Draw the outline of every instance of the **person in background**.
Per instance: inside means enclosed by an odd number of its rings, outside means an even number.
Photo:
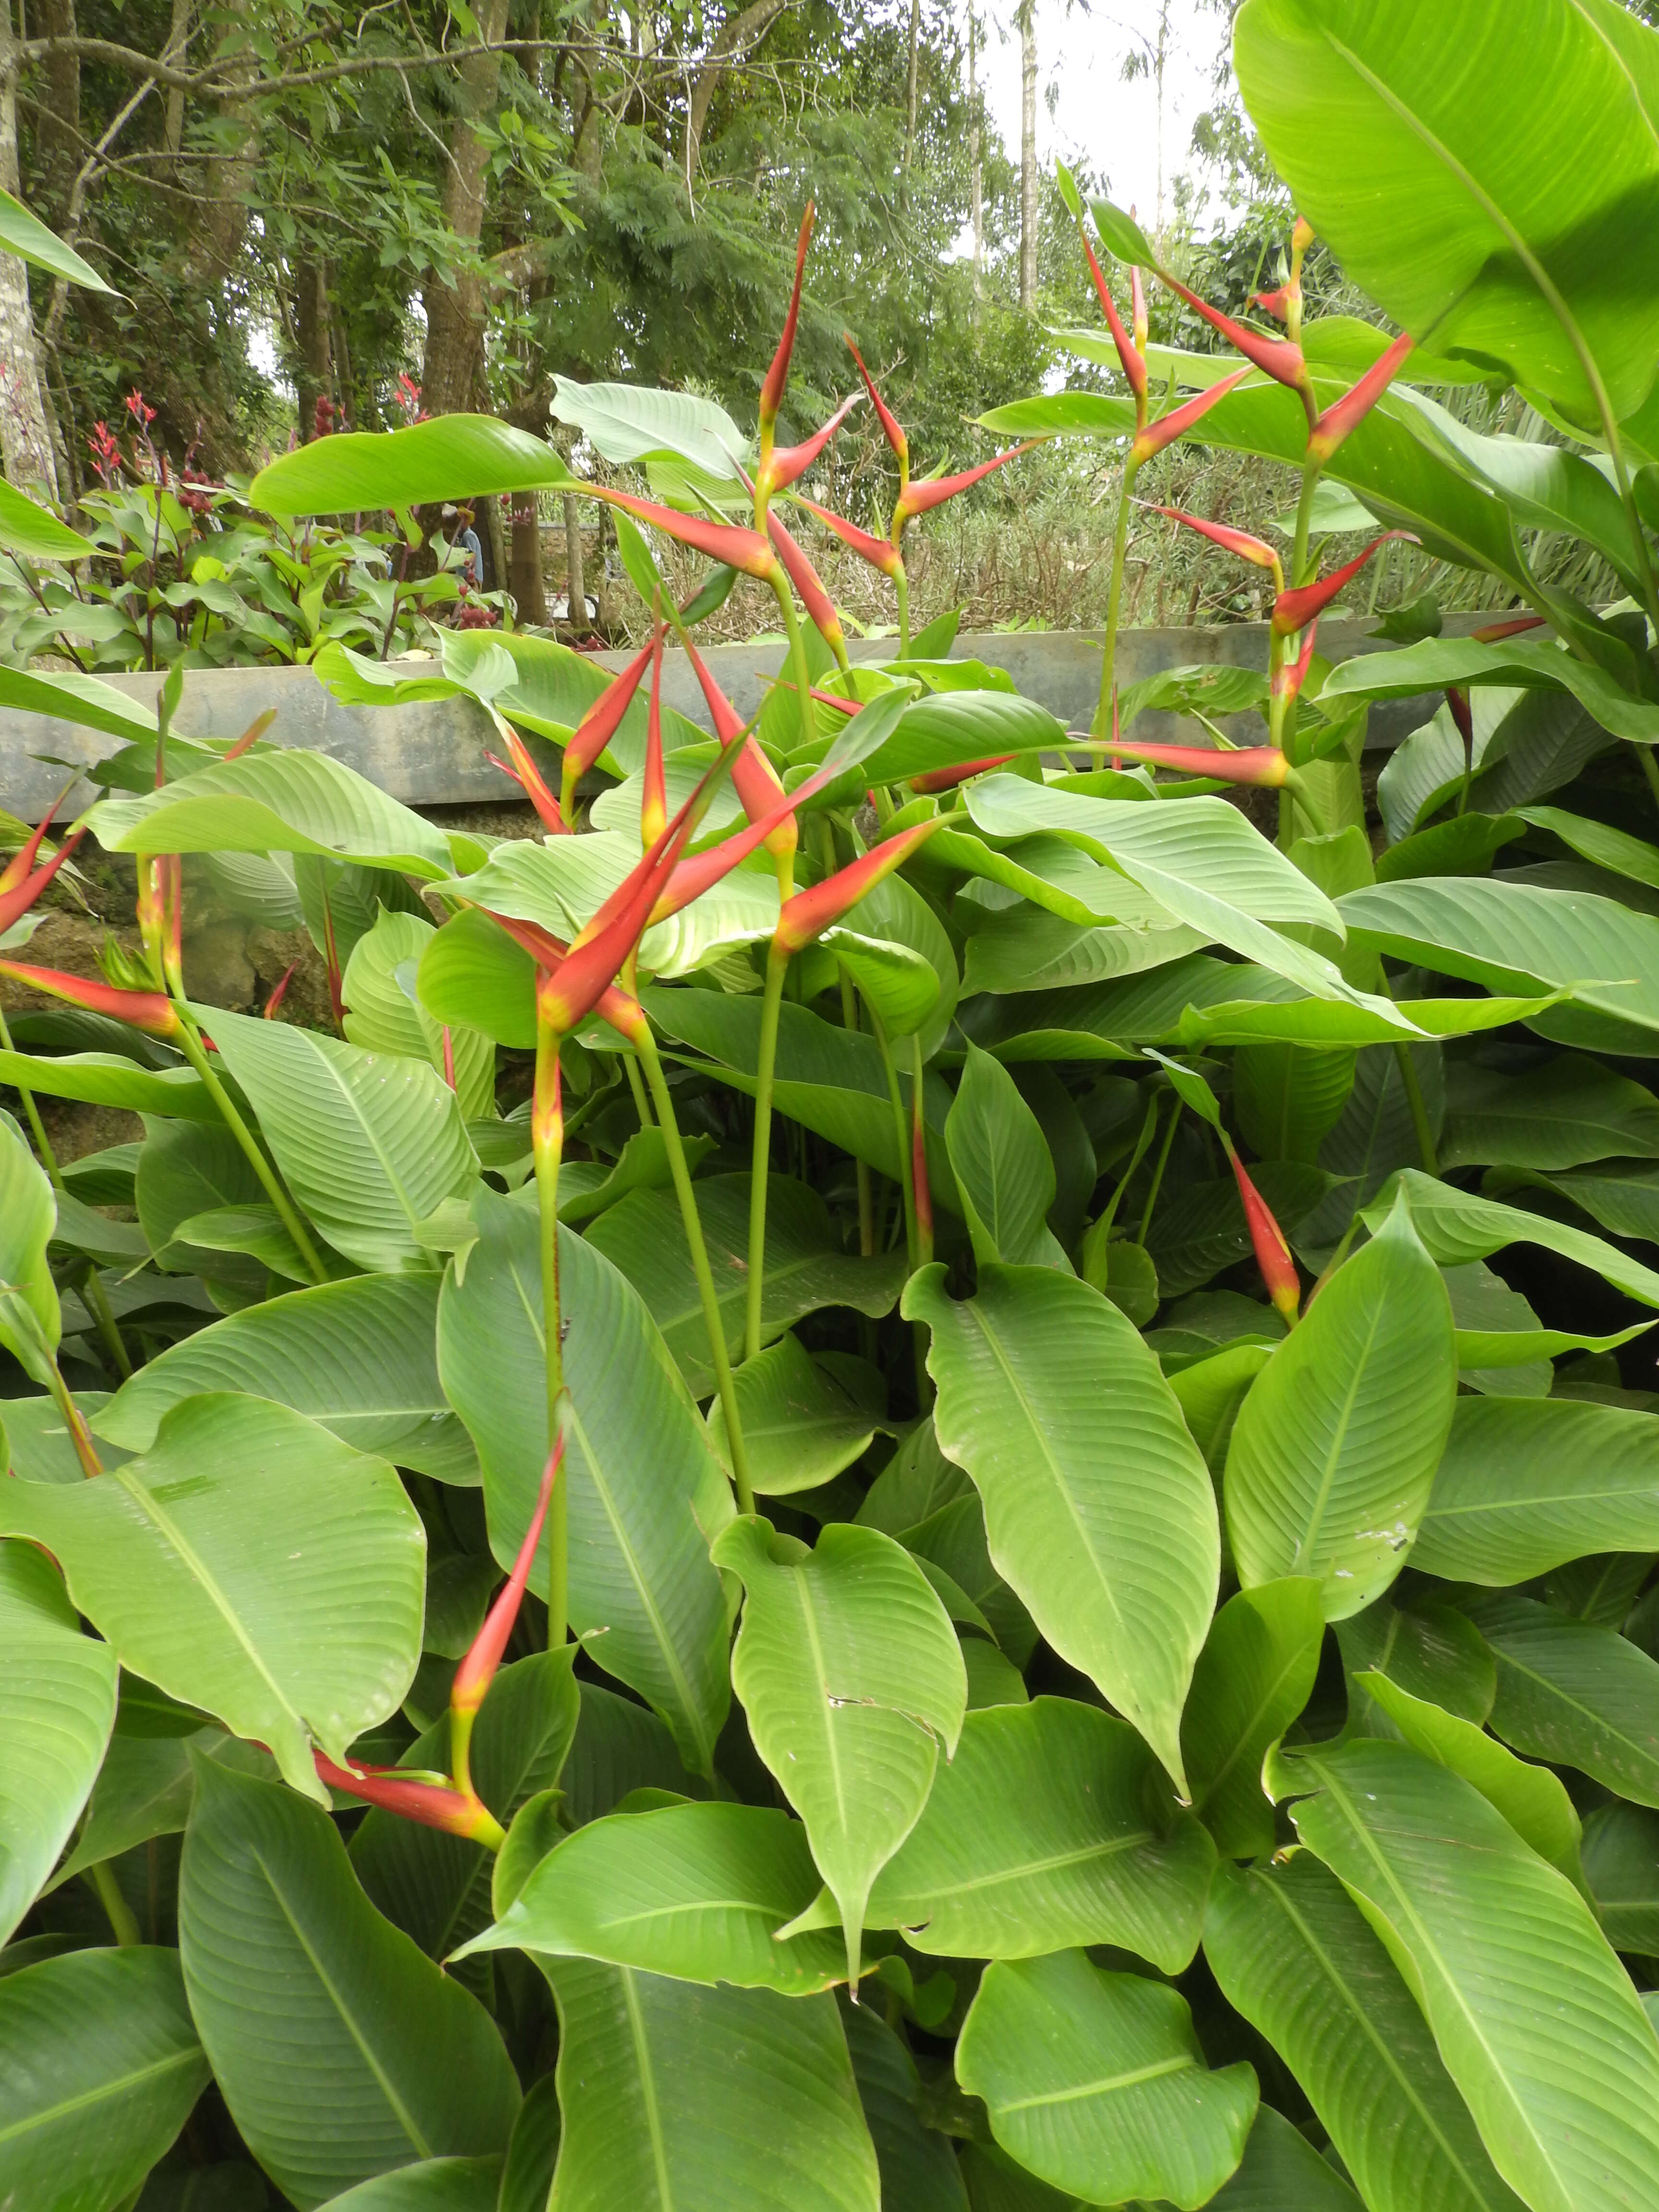
[[[442,521],[451,529],[453,542],[462,549],[465,556],[462,578],[470,587],[477,588],[481,583],[482,546],[474,526],[474,515],[472,508],[446,504],[442,510]]]

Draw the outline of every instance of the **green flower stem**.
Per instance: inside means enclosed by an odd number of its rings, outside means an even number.
[[[1433,1136],[1419,1077],[1407,1044],[1398,1042],[1393,1048],[1406,1095],[1417,1140],[1422,1168],[1431,1176],[1438,1178],[1440,1171]]]
[[[177,1006],[181,1027],[180,1048],[209,1092],[229,1130],[249,1162],[316,1285],[325,1284],[331,1279],[301,1219],[252,1133],[229,1096],[205,1053],[193,1018],[182,1005]]]
[[[79,1292],[92,1316],[100,1338],[122,1382],[131,1378],[134,1370],[94,1261]],[[32,1091],[18,1085],[18,1091],[41,1164],[55,1192],[65,1190],[61,1170]],[[9,1053],[15,1049],[3,1013],[0,1011],[0,1048]]]
[[[1091,732],[1097,740],[1109,739],[1111,732],[1113,696],[1115,686],[1115,653],[1126,558],[1130,508],[1139,465],[1127,455],[1123,465],[1114,534],[1107,618],[1099,696]]]
[[[118,1947],[128,1948],[141,1945],[143,1938],[137,1918],[120,1891],[109,1862],[101,1862],[88,1870],[86,1878],[102,1905]]]
[[[1652,748],[1644,744],[1637,744],[1632,748],[1638,758],[1645,781],[1657,808],[1659,808],[1659,764],[1656,764]]]
[[[900,642],[899,659],[909,658],[911,641],[908,574],[902,561],[895,571],[893,580],[898,619]]]
[[[804,636],[791,591],[781,568],[775,566],[770,580],[787,633],[793,674],[796,688],[802,745],[810,746],[816,741],[817,724]]]
[[[769,952],[763,1003],[757,1068],[750,1214],[744,1358],[753,1358],[761,1350],[762,1304],[764,1284],[766,1218],[773,1092],[781,996],[790,956],[775,947]]]
[[[911,1146],[913,1195],[916,1215],[916,1265],[927,1266],[933,1256],[933,1232],[931,1190],[925,1193],[915,1182],[915,1164],[919,1157],[925,1169],[924,1069],[920,1032],[911,1033],[912,1088],[910,1142]]]
[[[1304,460],[1296,516],[1290,582],[1293,588],[1309,581],[1309,551],[1313,501],[1321,475],[1321,464],[1311,455]]]
[[[917,1231],[915,1193],[911,1164],[911,1127],[904,1108],[896,1073],[885,1030],[873,1007],[869,1007],[872,1026],[881,1055],[893,1119],[895,1139],[899,1156],[907,1254],[911,1271],[917,1263]]]
[[[657,1112],[697,1283],[717,1389],[725,1419],[734,1481],[740,1512],[753,1513],[755,1504],[744,1440],[714,1279],[672,1100],[653,1036],[644,1026],[636,1044]]]
[[[1180,1117],[1180,1107],[1178,1100],[1171,1115],[1155,1165],[1152,1182],[1143,1211],[1136,1241],[1144,1248]]]
[[[871,1171],[868,1163],[860,1158],[855,1162],[860,1255],[865,1257],[873,1256],[875,1250],[873,1195]],[[855,989],[843,964],[838,963],[838,975],[844,1030],[854,1034],[859,1030],[858,1004]]]
[[[562,1334],[557,1238],[558,1184],[563,1141],[559,1056],[562,1036],[538,1018],[532,1111],[532,1155],[538,1195],[538,1242],[543,1304],[548,1449],[551,1449],[557,1435],[562,1391]],[[567,1481],[556,1480],[547,1514],[549,1649],[562,1646],[567,1636],[568,1597]]]
[[[623,1062],[630,1091],[641,1130],[651,1127],[653,1121],[651,1107],[638,1066],[633,1057],[625,1057]]]

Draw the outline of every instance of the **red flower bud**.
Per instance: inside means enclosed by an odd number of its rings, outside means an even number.
[[[583,483],[579,492],[606,501],[664,531],[668,535],[715,560],[763,580],[769,580],[778,564],[767,541],[755,531],[689,514],[615,489]]]
[[[1237,1182],[1256,1261],[1271,1300],[1289,1327],[1294,1327],[1298,1316],[1301,1291],[1298,1275],[1287,1243],[1275,1218],[1247,1173],[1232,1145],[1223,1132],[1223,1142]]]
[[[1281,637],[1291,635],[1316,619],[1382,544],[1395,538],[1415,544],[1420,542],[1413,533],[1395,530],[1383,532],[1354,558],[1328,575],[1306,585],[1283,591],[1276,598],[1272,617],[1273,630]]]
[[[642,845],[649,848],[659,838],[665,825],[667,811],[661,724],[661,677],[664,626],[658,623],[653,641],[647,750],[642,781],[641,830]]]
[[[1145,400],[1148,388],[1147,367],[1141,349],[1133,342],[1124,328],[1109,287],[1079,219],[1079,228],[1091,277],[1103,310],[1124,375],[1136,400]]]
[[[844,340],[855,362],[877,413],[888,442],[899,464],[902,482],[908,481],[909,462],[907,434],[880,395],[855,343],[849,334],[844,333]]]
[[[835,532],[856,555],[891,579],[901,574],[902,563],[899,550],[891,542],[876,538],[853,523],[797,493],[795,501]]]
[[[1298,392],[1312,419],[1311,389],[1303,351],[1299,344],[1254,331],[1210,305],[1177,278],[1161,270],[1158,272],[1164,283],[1186,301],[1252,363],[1279,382]]]
[[[507,1583],[492,1604],[483,1623],[453,1678],[450,1699],[452,1713],[474,1715],[480,1707],[498,1668],[508,1639],[516,1621],[551,1498],[553,1486],[565,1452],[565,1437],[559,1434],[544,1465],[536,1508]]]
[[[812,622],[840,661],[846,661],[844,635],[837,611],[806,554],[790,534],[775,511],[768,510],[768,530],[790,581],[803,602]]]
[[[1270,291],[1254,295],[1254,303],[1264,312],[1282,321],[1287,320],[1292,303],[1300,297],[1300,287],[1288,282]]]
[[[1413,341],[1407,334],[1399,337],[1348,392],[1323,410],[1317,417],[1310,434],[1307,450],[1309,457],[1322,466],[1327,465],[1344,440],[1381,397],[1413,349]]]
[[[313,1755],[318,1776],[329,1785],[414,1821],[497,1850],[505,1838],[499,1824],[476,1795],[460,1792],[447,1781],[429,1781],[409,1778],[394,1769],[353,1765],[342,1768],[318,1750]]]
[[[773,941],[775,951],[786,956],[799,952],[902,862],[934,831],[945,826],[948,817],[939,816],[896,834],[812,887],[796,894],[784,903]]]
[[[1188,401],[1139,430],[1129,448],[1129,458],[1139,467],[1187,432],[1250,373],[1246,368],[1234,373]]]
[[[1120,739],[1115,732],[1109,748],[1111,754],[1243,786],[1273,788],[1282,787],[1291,778],[1291,769],[1284,752],[1273,745],[1231,749],[1169,744],[1140,744]]]
[[[647,646],[608,685],[582,717],[566,747],[563,757],[562,799],[562,813],[568,816],[575,784],[605,750],[623,720],[651,659],[652,647]]]
[[[763,458],[770,454],[774,425],[781,404],[797,328],[805,264],[815,220],[815,204],[808,201],[799,233],[794,279],[782,334],[760,392],[759,417]]]
[[[853,393],[822,428],[805,441],[792,447],[774,450],[757,471],[757,489],[762,499],[769,499],[773,493],[794,483],[811,466],[862,394]]]
[[[1534,614],[1500,621],[1477,629],[1470,634],[1472,641],[1484,644],[1498,642],[1509,637],[1545,626],[1544,617]]]
[[[1282,568],[1279,555],[1270,544],[1248,533],[1171,507],[1158,506],[1153,510],[1201,534],[1222,548],[1259,566],[1271,569],[1282,590]]]
[[[1473,746],[1474,733],[1470,702],[1466,689],[1453,685],[1446,690],[1445,698],[1454,722],[1467,748]]]
[[[1045,441],[1033,438],[967,471],[948,477],[912,482],[902,491],[894,508],[894,527],[901,532],[912,517],[933,508]]]
[[[181,1033],[182,1025],[172,1001],[163,993],[128,990],[57,970],[0,958],[0,971],[27,987],[91,1012],[112,1017],[149,1035],[166,1039]]]
[[[1008,755],[988,757],[925,772],[909,779],[909,787],[917,793],[924,795],[939,793],[953,788],[975,776],[1006,764],[1017,756]]]
[[[223,761],[228,763],[241,757],[258,740],[275,720],[277,710],[270,707],[258,715],[241,736],[223,756]]]
[[[491,752],[485,755],[491,763],[520,784],[549,834],[568,834],[568,827],[562,817],[559,804],[518,732],[503,723],[503,734],[510,756],[510,763],[504,763]]]
[[[1146,350],[1149,333],[1149,321],[1143,273],[1139,265],[1132,265],[1130,273],[1132,303],[1132,331],[1136,351],[1144,357]]]
[[[732,765],[732,783],[751,824],[774,813],[784,794],[781,784],[753,736],[747,736]],[[688,638],[684,647],[708,706],[718,741],[725,747],[744,734],[745,727]],[[796,852],[799,835],[792,816],[786,816],[769,832],[765,842],[775,859],[781,860]]]
[[[298,964],[297,961],[290,964],[272,990],[262,1012],[262,1018],[273,1021],[277,1016]]]
[[[1297,659],[1293,663],[1283,663],[1272,679],[1271,696],[1292,702],[1306,681],[1314,652],[1317,627],[1316,622],[1310,624],[1304,634]]]

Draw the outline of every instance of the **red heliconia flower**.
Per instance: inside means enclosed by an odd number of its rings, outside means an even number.
[[[888,442],[898,462],[902,485],[908,480],[909,457],[906,433],[882,398],[850,334],[843,332],[844,341],[852,354],[877,413]]]
[[[583,483],[580,491],[621,507],[695,550],[761,580],[769,580],[777,568],[777,561],[765,538],[754,530],[691,515],[611,487]]]
[[[116,1018],[149,1035],[167,1039],[180,1033],[183,1026],[171,1000],[163,993],[128,990],[58,970],[0,958],[0,972],[27,987],[88,1011]]]
[[[1282,570],[1279,556],[1271,545],[1250,534],[1171,507],[1158,506],[1153,510],[1196,532],[1227,550],[1255,564],[1271,569],[1282,589]]]
[[[849,396],[820,429],[801,443],[787,448],[775,448],[757,468],[756,490],[763,501],[769,500],[775,492],[793,483],[810,469],[862,395],[856,392]]]
[[[143,942],[152,963],[152,973],[162,975],[172,990],[182,995],[182,858],[177,854],[141,857],[137,868],[137,916]]]
[[[624,716],[652,657],[653,647],[647,644],[621,673],[613,678],[578,724],[564,750],[562,784],[562,815],[569,817],[575,784],[604,751]]]
[[[262,1012],[262,1019],[272,1020],[276,1018],[298,965],[297,961],[290,963],[273,989]]]
[[[795,811],[836,777],[842,769],[830,759],[789,793],[783,795],[771,811],[759,815],[749,826],[723,840],[720,844],[678,863],[650,918],[653,924],[664,921],[699,897],[769,840],[785,822],[793,824]],[[847,711],[850,703],[822,695]]]
[[[1276,746],[1244,747],[1234,750],[1172,744],[1141,744],[1121,739],[1115,730],[1108,749],[1114,757],[1121,756],[1154,766],[1163,766],[1243,786],[1278,788],[1288,782],[1292,772],[1285,753]]]
[[[469,1755],[471,1725],[494,1679],[519,1614],[536,1551],[550,1506],[553,1487],[565,1454],[566,1437],[561,1432],[556,1438],[544,1468],[536,1507],[506,1584],[493,1602],[478,1632],[453,1676],[450,1699],[452,1765],[457,1789],[471,1796]]]
[[[1144,357],[1146,350],[1149,334],[1149,320],[1143,272],[1139,265],[1132,265],[1130,272],[1132,309],[1131,328],[1136,350]]]
[[[56,805],[0,874],[0,934],[9,929],[40,898],[56,873],[73,854],[85,835],[83,829],[73,831],[45,863],[36,866],[40,851],[57,810]]]
[[[1248,368],[1231,374],[1205,391],[1138,431],[1129,447],[1129,458],[1139,467],[1194,427],[1212,409],[1250,373]]]
[[[277,710],[273,707],[263,711],[222,757],[223,763],[228,763],[241,758],[264,734],[275,720]]]
[[[569,946],[538,924],[480,908],[547,973],[555,972],[568,955]],[[644,1016],[636,1001],[614,985],[601,994],[593,1009],[623,1036],[633,1039]]]
[[[769,533],[789,580],[802,600],[813,623],[841,662],[846,662],[844,635],[837,611],[811,561],[774,510],[768,509],[767,520]]]
[[[1031,439],[959,474],[946,477],[912,481],[901,493],[894,508],[893,525],[895,534],[901,533],[908,522],[916,515],[933,509],[1042,442],[1043,439]]]
[[[909,788],[920,795],[933,794],[954,788],[973,777],[1006,764],[1018,756],[1011,755],[986,757],[924,772],[909,779]]]
[[[1124,375],[1137,402],[1145,401],[1148,389],[1148,374],[1143,351],[1144,337],[1139,348],[1125,329],[1109,287],[1079,219],[1079,230],[1093,283],[1103,310]]]
[[[1276,599],[1272,617],[1272,629],[1281,637],[1293,635],[1315,619],[1384,543],[1398,538],[1414,544],[1420,542],[1413,533],[1396,530],[1383,532],[1354,558],[1335,571],[1307,585],[1281,591]]]
[[[661,678],[664,625],[658,623],[653,641],[646,761],[643,772],[641,818],[641,843],[647,848],[654,844],[662,833],[667,818],[666,793],[661,722]]]
[[[485,753],[490,763],[516,781],[526,795],[548,833],[553,835],[569,834],[557,800],[518,732],[503,722],[502,733],[511,759],[505,763],[492,753]]]
[[[1472,748],[1474,739],[1474,732],[1470,701],[1466,689],[1459,686],[1447,687],[1444,696],[1454,722],[1467,748]]]
[[[892,542],[874,537],[854,524],[800,495],[795,494],[796,503],[812,514],[836,534],[855,554],[890,579],[896,576],[902,568],[902,556]]]
[[[1256,1261],[1271,1300],[1289,1327],[1294,1327],[1298,1316],[1302,1288],[1289,1245],[1271,1211],[1252,1182],[1224,1132],[1221,1138],[1237,1182]]]
[[[1287,281],[1274,289],[1253,295],[1253,303],[1264,312],[1282,321],[1288,320],[1292,304],[1299,298],[1300,287]]]
[[[815,203],[808,201],[799,233],[794,279],[782,333],[773,360],[762,386],[759,404],[759,426],[763,462],[771,454],[775,423],[782,402],[798,323],[805,264],[815,220]]]
[[[1470,634],[1472,641],[1486,644],[1498,642],[1511,636],[1545,626],[1545,618],[1535,614],[1504,620],[1481,627]]]
[[[1311,423],[1315,410],[1305,360],[1300,344],[1254,331],[1208,303],[1180,280],[1160,269],[1161,280],[1187,302],[1253,365],[1301,395]]]
[[[708,707],[718,742],[725,748],[742,737],[744,741],[732,766],[732,782],[748,819],[752,824],[774,814],[784,795],[782,784],[753,735],[745,735],[746,728],[688,638],[684,645]],[[787,813],[769,830],[764,842],[780,866],[790,862],[798,847],[799,832],[792,813]]]
[[[317,1750],[313,1756],[318,1776],[328,1785],[411,1820],[497,1850],[504,1838],[500,1825],[474,1793],[463,1793],[447,1780],[427,1780],[410,1777],[395,1769],[356,1765],[342,1767]]]
[[[1297,659],[1294,663],[1284,662],[1271,680],[1270,696],[1289,702],[1297,698],[1309,673],[1315,648],[1317,625],[1316,622],[1310,623],[1304,634]]]
[[[1328,464],[1345,439],[1379,399],[1413,348],[1413,339],[1402,333],[1348,392],[1319,414],[1310,433],[1307,451],[1309,458],[1322,466]]]
[[[915,852],[926,839],[947,823],[949,817],[937,816],[896,834],[817,884],[784,902],[772,945],[778,954],[793,955],[804,949]]]

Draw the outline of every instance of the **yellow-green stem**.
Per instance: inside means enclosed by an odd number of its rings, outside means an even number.
[[[1296,518],[1290,581],[1293,587],[1310,581],[1308,571],[1309,551],[1313,501],[1321,474],[1321,463],[1311,455],[1304,459]]]
[[[641,1130],[651,1127],[653,1120],[650,1103],[636,1062],[633,1057],[623,1055],[623,1062],[628,1081]]]
[[[181,1005],[178,1009],[181,1027],[179,1043],[185,1058],[202,1081],[230,1132],[248,1160],[316,1285],[327,1283],[329,1275],[302,1221],[256,1139],[221,1081],[204,1051],[192,1017]]]
[[[740,1510],[747,1515],[755,1510],[751,1479],[716,1287],[672,1096],[653,1039],[647,1030],[638,1042],[638,1050],[655,1104],[697,1284],[717,1389],[725,1419],[735,1487]]]
[[[1176,1101],[1158,1157],[1139,1228],[1136,1241],[1144,1247],[1180,1118],[1180,1105]]]
[[[880,1051],[893,1120],[896,1144],[899,1157],[908,1260],[912,1271],[916,1265],[917,1236],[914,1183],[911,1164],[911,1133],[884,1024],[872,1006],[869,1009],[873,1034]]]
[[[910,626],[908,575],[902,561],[892,577],[898,618],[900,642],[900,659],[908,659],[910,652]]]
[[[855,1164],[860,1255],[866,1258],[874,1255],[874,1233],[873,1194],[869,1164],[860,1158]],[[843,965],[838,963],[838,975],[844,1030],[855,1033],[859,1030],[858,1004],[855,989]]]
[[[538,1021],[532,1112],[532,1155],[538,1194],[538,1242],[544,1317],[544,1365],[548,1450],[551,1449],[557,1436],[560,1399],[563,1389],[562,1323],[557,1237],[558,1184],[563,1137],[558,1056],[562,1038],[544,1023]],[[565,1643],[568,1621],[568,1485],[556,1480],[547,1516],[549,1649],[557,1648]]]
[[[1407,1045],[1398,1042],[1393,1048],[1408,1104],[1424,1172],[1437,1179],[1440,1172],[1434,1139],[1419,1077]]]
[[[748,1271],[744,1345],[744,1359],[755,1358],[760,1350],[765,1265],[765,1237],[772,1103],[782,989],[790,957],[774,947],[769,952],[763,1004],[757,1065],[749,1231]]]
[[[121,1893],[109,1862],[99,1863],[88,1870],[88,1880],[100,1902],[118,1947],[128,1948],[142,1945],[143,1936],[137,1917]]]
[[[1656,808],[1659,808],[1659,764],[1656,764],[1651,748],[1644,744],[1636,744],[1633,749],[1636,752],[1645,780]]]
[[[1099,696],[1091,732],[1097,739],[1109,739],[1111,733],[1113,696],[1115,685],[1115,653],[1133,489],[1139,465],[1126,454],[1121,474],[1117,514],[1115,524],[1108,608]]]
[[[786,626],[798,704],[802,746],[810,746],[816,739],[817,724],[804,636],[788,583],[781,568],[775,567],[770,581]]]

